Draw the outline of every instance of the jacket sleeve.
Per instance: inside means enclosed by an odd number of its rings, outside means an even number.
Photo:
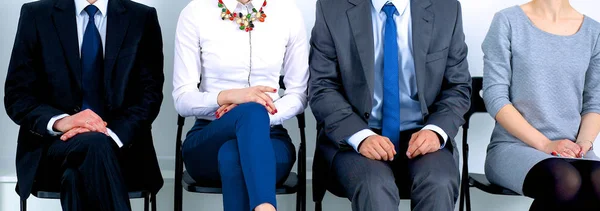
[[[139,51],[141,54],[137,56],[136,67],[140,69],[134,71],[138,75],[132,75],[138,83],[136,89],[141,90],[140,98],[133,96],[132,97],[138,99],[128,107],[112,116],[111,121],[108,126],[119,138],[126,147],[131,145],[137,134],[135,132],[145,129],[150,129],[152,123],[156,118],[160,110],[163,98],[162,92],[164,81],[164,75],[163,71],[164,65],[163,45],[161,31],[156,11],[153,7],[148,13],[144,31],[139,46]]]
[[[41,49],[38,39],[38,34],[35,17],[27,4],[22,6],[17,32],[6,79],[4,101],[7,114],[15,123],[28,130],[35,135],[42,137],[47,136],[51,136],[47,129],[47,124],[52,117],[58,115],[66,113],[46,103],[47,94],[44,88],[47,80],[42,66]]]
[[[448,137],[456,137],[459,128],[464,122],[464,114],[470,109],[471,82],[471,78],[468,66],[467,57],[468,50],[465,41],[465,36],[463,31],[461,9],[460,3],[457,1],[457,16],[454,31],[449,49],[447,64],[440,94],[437,101],[429,108],[430,114],[427,116],[425,125],[435,125],[441,128],[447,133]]]
[[[344,91],[339,70],[339,66],[337,59],[336,47],[325,19],[321,2],[323,1],[317,1],[316,20],[312,33],[311,41],[310,62],[309,96],[311,109],[318,123],[330,140],[331,140],[339,147],[346,144],[345,140],[354,134],[364,129],[368,129],[367,123],[359,115],[355,113],[352,107],[344,95]]]

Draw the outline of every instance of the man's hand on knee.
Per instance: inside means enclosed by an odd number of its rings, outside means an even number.
[[[85,110],[80,112],[74,115],[65,117],[56,121],[53,126],[53,129],[65,133],[73,129],[78,128],[85,128],[91,131],[103,133],[108,134],[107,127],[106,129],[107,124],[103,119],[90,109]]]
[[[63,134],[60,138],[61,140],[66,142],[67,141],[73,137],[79,134],[90,132],[91,132],[89,129],[81,127],[77,127],[70,130]]]
[[[422,130],[417,132],[412,135],[410,140],[408,149],[406,154],[409,159],[417,158],[415,157],[438,151],[441,147],[439,138],[435,132],[430,130]]]
[[[376,160],[387,161],[392,161],[395,155],[396,155],[396,151],[394,146],[392,142],[386,137],[377,135],[373,135],[368,137],[360,144],[359,149],[359,153],[364,156],[370,159]]]

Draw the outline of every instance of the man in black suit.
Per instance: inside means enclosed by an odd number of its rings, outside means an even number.
[[[39,189],[60,191],[63,210],[131,210],[127,192],[132,189],[144,189],[156,193],[162,186],[163,182],[152,142],[151,125],[158,114],[163,97],[162,90],[164,81],[163,68],[162,37],[155,9],[127,0],[42,0],[23,5],[16,38],[5,86],[5,105],[8,115],[20,126],[16,161],[18,182],[17,191],[23,200],[33,191]]]

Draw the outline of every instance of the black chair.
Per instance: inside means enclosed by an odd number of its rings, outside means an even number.
[[[129,192],[129,197],[130,199],[134,199],[143,198],[144,200],[144,211],[149,211],[149,205],[151,202],[152,211],[156,211],[156,196],[148,191],[135,191],[133,192]],[[38,198],[43,199],[60,199],[60,192],[37,190],[38,191],[33,191],[32,194],[33,195]],[[26,211],[27,209],[27,201],[25,200],[21,200],[20,209],[22,211]]]
[[[174,202],[174,211],[181,211],[183,202],[182,195],[182,187],[189,192],[199,193],[218,194],[222,194],[221,183],[213,183],[193,180],[191,176],[187,172],[183,170],[183,162],[181,153],[182,141],[182,135],[185,118],[178,115],[177,125],[178,125],[176,141],[176,156]],[[296,194],[296,211],[306,211],[306,166],[305,123],[305,114],[302,113],[296,116],[300,133],[300,138],[301,140],[298,155],[298,173],[291,172],[285,182],[276,189],[276,194]],[[285,85],[283,82],[283,76],[281,76],[279,83],[280,87],[285,90]]]
[[[469,147],[468,144],[468,132],[471,116],[476,113],[487,113],[483,99],[480,93],[482,91],[483,77],[472,77],[471,109],[465,114],[465,123],[462,127],[463,129],[463,137],[462,141],[463,151],[463,163],[460,200],[459,210],[463,211],[466,203],[466,210],[471,211],[470,192],[470,187],[474,187],[490,194],[503,195],[518,196],[519,194],[510,190],[490,183],[484,174],[473,173],[469,173],[468,166]]]

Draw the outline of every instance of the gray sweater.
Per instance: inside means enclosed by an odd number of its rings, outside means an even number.
[[[577,137],[582,115],[593,112],[600,113],[600,24],[586,16],[580,29],[576,34],[569,36],[559,36],[541,30],[534,25],[518,5],[497,13],[482,47],[484,52],[484,89],[483,95],[488,112],[494,117],[502,107],[512,104],[531,125],[551,140],[568,139],[574,141]],[[488,150],[485,169],[487,177],[492,182],[522,194],[522,185],[528,171],[537,163],[551,156],[529,146],[508,133],[501,125],[496,124]],[[586,157],[590,159],[597,159],[592,151]]]

